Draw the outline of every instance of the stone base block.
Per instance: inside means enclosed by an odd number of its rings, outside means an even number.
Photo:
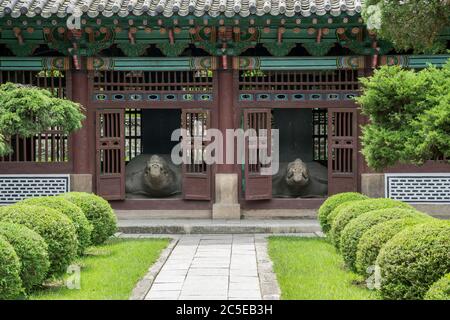
[[[93,192],[92,174],[71,174],[70,177],[70,189],[71,191],[84,192],[89,192],[87,193]]]
[[[215,219],[227,219],[225,220],[234,219],[240,219],[240,205],[238,204],[231,204],[215,203],[217,204],[213,204],[212,213],[212,218]]]
[[[212,217],[214,219],[240,219],[240,205],[238,202],[238,175],[233,173],[227,174],[222,173],[218,173],[215,177],[215,203],[213,204]]]
[[[383,173],[380,174],[376,173],[374,174],[362,174],[361,177],[361,192],[366,195],[373,198],[381,198],[385,197],[385,178]]]

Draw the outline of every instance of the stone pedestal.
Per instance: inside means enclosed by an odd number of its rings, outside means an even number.
[[[89,193],[93,192],[92,178],[92,174],[71,174],[70,177],[70,191],[84,192],[88,192]]]
[[[385,197],[385,178],[383,173],[379,174],[379,173],[373,173],[369,174],[362,174],[361,177],[361,192],[366,195],[373,198],[381,198]]]
[[[240,219],[240,205],[238,201],[238,175],[235,173],[217,173],[215,177],[215,203],[213,204],[212,215],[212,219]]]

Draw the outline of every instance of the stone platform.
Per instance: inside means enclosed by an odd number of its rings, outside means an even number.
[[[321,229],[317,219],[267,219],[263,220],[259,219],[225,220],[199,219],[118,219],[119,232],[130,234],[274,234],[297,233],[317,235],[321,235]]]

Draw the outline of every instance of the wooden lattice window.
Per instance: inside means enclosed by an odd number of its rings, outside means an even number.
[[[313,130],[312,134],[313,144],[313,159],[326,165],[328,157],[328,138],[327,134],[328,118],[326,109],[312,109],[312,118]]]
[[[245,142],[245,168],[244,172],[245,178],[245,200],[255,200],[270,199],[272,196],[272,175],[266,173],[270,166],[266,158],[260,158],[265,155],[271,157],[271,134],[272,118],[270,109],[264,109],[252,110],[244,110],[244,129],[249,132]]]
[[[64,162],[68,161],[68,136],[63,132],[57,128],[43,132],[33,137],[22,138],[17,135],[11,138],[9,142],[13,152],[6,156],[0,157],[0,162]]]
[[[211,93],[213,90],[213,75],[212,71],[205,70],[191,71],[118,71],[111,70],[107,71],[95,71],[93,79],[93,84],[95,93],[106,93],[123,94],[131,92],[156,93],[166,93],[171,94],[179,92],[188,93]],[[120,96],[116,96],[116,100],[120,100]]]
[[[276,91],[291,92],[307,92],[312,91],[316,92],[343,91],[355,91],[359,89],[358,74],[358,70],[339,70],[317,71],[271,71],[252,70],[248,71],[240,71],[239,76],[239,87],[240,91],[246,91],[269,92]]]
[[[126,109],[125,114],[125,156],[127,162],[139,155],[143,153],[142,134],[142,113],[141,109]]]
[[[339,112],[332,112],[332,136],[330,137],[332,142],[332,152],[331,154],[332,172],[338,174],[354,174],[354,167],[355,139],[355,113],[352,111],[341,111]]]
[[[98,113],[98,135],[100,159],[100,174],[104,175],[113,174],[118,174],[122,173],[121,139],[122,135],[122,123],[123,119],[121,113],[112,111],[110,112],[104,111]]]
[[[67,134],[57,128],[50,128],[50,129],[35,136],[25,138],[17,136],[10,137],[9,141],[12,153],[6,156],[0,158],[0,162],[65,162],[69,160],[69,140]],[[53,70],[29,71],[20,70],[16,71],[0,71],[0,83],[10,82],[34,86],[47,89],[56,96],[62,98],[67,96],[66,79],[65,71]]]
[[[187,152],[186,157],[187,162],[185,165],[185,171],[189,173],[203,173],[207,171],[207,166],[204,160],[204,150],[207,143],[206,138],[207,130],[209,126],[209,113],[206,111],[196,111],[182,112],[182,127],[186,130],[183,139],[190,138],[190,147],[185,151]],[[196,139],[200,143],[195,143]]]
[[[9,82],[22,84],[26,85],[30,85],[46,89],[53,93],[56,96],[62,98],[67,97],[66,86],[66,75],[65,71],[55,70],[28,71],[20,70],[16,70],[14,71],[0,71],[0,83],[4,83]]]
[[[124,159],[125,143],[124,139],[125,135],[124,124],[125,122],[123,109],[115,109],[113,110],[97,110],[96,115],[96,167],[97,171],[96,178],[96,193],[109,200],[115,200],[124,199],[125,195],[125,163]]]
[[[266,144],[266,148],[269,143],[271,126],[272,126],[272,118],[270,113],[264,110],[260,112],[256,111],[246,113],[246,122],[245,127],[250,130],[248,146],[248,161],[246,161],[246,165],[249,173],[254,174],[258,174],[261,172],[261,168],[268,167],[269,164],[264,164],[262,160],[259,148],[265,144]]]

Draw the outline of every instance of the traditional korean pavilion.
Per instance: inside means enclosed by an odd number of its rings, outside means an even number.
[[[442,173],[450,172],[448,163],[433,160],[420,168],[409,165],[400,165],[375,173],[368,168],[359,150],[360,125],[366,122],[353,98],[360,93],[358,77],[370,75],[380,65],[395,65],[419,69],[431,64],[441,66],[450,55],[415,55],[395,52],[392,45],[366,29],[360,14],[364,0],[0,0],[0,83],[15,82],[47,88],[56,95],[79,102],[85,107],[86,117],[83,128],[68,137],[55,127],[34,137],[13,137],[10,142],[14,152],[0,159],[0,203],[11,203],[28,196],[57,194],[69,190],[94,192],[108,199],[118,209],[170,211],[173,216],[226,218],[275,212],[294,213],[298,209],[315,209],[331,194],[347,191],[363,191],[373,196],[387,196],[406,201],[433,203],[450,199],[450,177],[442,178]],[[286,165],[300,158],[309,168],[310,178],[327,187],[321,191],[295,195],[283,192],[283,178],[261,175],[261,166],[248,164],[210,164],[194,162],[183,165],[175,174],[181,178],[179,193],[165,196],[133,196],[127,192],[127,167],[132,160],[143,155],[168,155],[176,142],[170,140],[172,131],[182,126],[193,138],[207,128],[230,129],[278,129],[280,133],[280,161]],[[447,178],[447,188],[436,190],[432,181]],[[450,39],[449,30],[440,36],[445,42]],[[207,147],[205,142],[193,155]],[[412,182],[423,187],[410,188]]]

